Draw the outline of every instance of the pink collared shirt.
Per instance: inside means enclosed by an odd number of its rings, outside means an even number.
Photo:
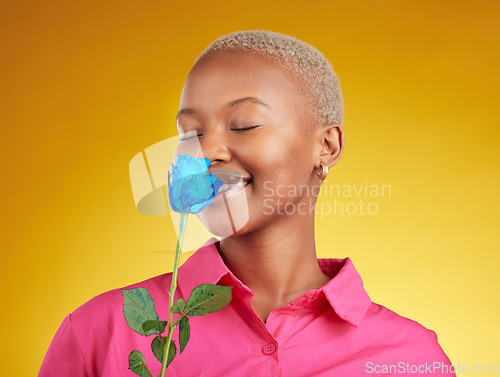
[[[450,361],[438,343],[436,334],[417,323],[371,301],[363,286],[361,279],[350,259],[318,259],[322,271],[333,279],[319,289],[310,290],[283,307],[271,312],[265,323],[260,319],[251,306],[253,294],[225,265],[219,254],[219,243],[210,239],[179,268],[177,296],[187,299],[193,288],[202,283],[208,283],[232,286],[233,299],[229,305],[215,313],[190,318],[191,338],[183,353],[177,355],[167,369],[166,376],[262,376],[336,376],[345,377],[368,376],[380,373],[396,376],[434,375],[456,376]],[[95,377],[136,376],[128,367],[128,356],[133,349],[141,351],[153,376],[159,376],[161,365],[152,354],[150,346],[154,335],[145,338],[129,328],[123,316],[123,297],[120,289],[115,289],[95,297],[65,317],[51,343],[40,370],[38,377]],[[161,320],[168,320],[168,294],[172,273],[167,273],[124,288],[145,287],[155,301],[156,310]],[[177,329],[172,339],[178,340]]]

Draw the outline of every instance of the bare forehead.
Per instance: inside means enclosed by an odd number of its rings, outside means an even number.
[[[275,100],[282,101],[303,107],[307,99],[300,82],[293,74],[285,62],[277,58],[267,56],[259,52],[224,50],[210,53],[199,60],[191,70],[185,83],[181,96],[181,102],[194,100],[198,102],[200,96],[217,95],[219,99],[246,91],[258,93],[269,93]]]
[[[302,117],[311,115],[308,101],[300,81],[294,76],[292,71],[287,67],[286,63],[277,58],[269,57],[260,53],[233,51],[217,51],[205,56],[197,62],[190,72],[182,91],[179,112],[184,113],[196,108],[214,109],[213,106],[226,108],[229,102],[249,96],[254,96],[270,105],[270,112],[284,112],[287,116]]]
[[[272,79],[281,79],[286,78],[290,84],[300,86],[301,83],[298,76],[288,65],[285,61],[277,57],[265,55],[260,52],[236,50],[218,50],[210,53],[199,60],[191,70],[188,76],[188,80],[192,76],[198,76],[210,73],[225,74],[229,75],[234,74],[239,75],[244,72],[245,77],[257,80],[261,78]]]

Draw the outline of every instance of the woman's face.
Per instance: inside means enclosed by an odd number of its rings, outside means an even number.
[[[243,178],[248,178],[249,182],[241,193],[228,201],[240,212],[248,211],[248,220],[238,226],[238,234],[256,229],[283,215],[290,216],[314,215],[314,203],[305,188],[320,184],[315,168],[318,164],[322,146],[317,129],[311,124],[312,118],[299,89],[277,63],[262,56],[239,52],[217,52],[195,66],[187,78],[181,96],[177,124],[179,135],[196,130],[201,151],[196,157],[210,158],[212,168],[229,168],[237,170]],[[217,216],[223,216],[217,210],[224,202],[219,200],[198,215],[212,233],[224,236],[229,236],[218,228]],[[246,208],[241,208],[241,195],[246,195],[243,202]],[[307,205],[298,205],[306,200]]]

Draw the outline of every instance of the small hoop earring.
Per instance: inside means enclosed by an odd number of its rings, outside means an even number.
[[[329,169],[326,163],[322,162],[320,162],[320,165],[322,169],[322,172],[320,173],[318,173],[318,177],[322,180],[326,179],[326,178],[328,174]]]

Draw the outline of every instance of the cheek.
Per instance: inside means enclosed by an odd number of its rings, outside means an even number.
[[[248,140],[237,148],[238,157],[242,163],[244,163],[253,176],[255,180],[268,179],[278,168],[278,166],[282,164],[283,157],[283,142],[276,134],[266,133],[262,133],[261,135],[257,135]]]
[[[255,183],[254,188],[256,193],[266,194],[280,192],[280,195],[290,187],[300,186],[308,183],[310,173],[309,163],[308,159],[311,153],[305,154],[304,151],[308,149],[299,138],[284,134],[273,137],[268,137],[259,144],[259,148],[252,150],[246,150],[248,159],[244,160],[250,164],[248,168],[254,176]]]
[[[292,184],[303,184],[308,178],[311,163],[309,150],[313,147],[308,144],[308,139],[300,134],[294,134],[290,135],[283,135],[283,137],[279,139],[280,148],[276,148],[275,155],[276,167],[280,169],[283,173],[279,174]]]

